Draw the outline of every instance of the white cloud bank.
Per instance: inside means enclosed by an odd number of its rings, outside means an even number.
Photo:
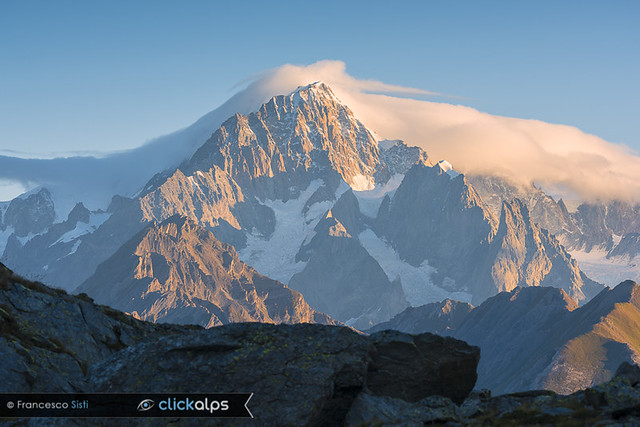
[[[272,96],[289,93],[297,87],[321,80],[328,84],[342,101],[346,103],[363,122],[381,138],[403,139],[410,145],[420,145],[434,160],[447,159],[459,170],[468,173],[487,173],[510,177],[521,183],[534,182],[556,193],[570,194],[588,200],[613,198],[640,201],[640,157],[624,146],[613,144],[569,126],[549,124],[544,122],[495,116],[468,107],[410,98],[437,94],[423,90],[392,85],[370,80],[359,80],[347,74],[345,64],[339,61],[322,61],[306,66],[285,65],[256,75],[244,82],[247,86],[214,111],[207,114],[189,127],[152,141],[134,150],[100,157],[77,157],[50,159],[23,159],[10,156],[0,156],[0,180],[22,183],[26,186],[41,185],[50,188],[60,202],[59,212],[63,217],[76,201],[84,201],[90,208],[105,207],[113,194],[133,195],[155,173],[178,164],[193,153],[220,125],[225,119],[237,112],[248,113],[255,110]]]
[[[627,147],[611,143],[593,135],[586,134],[575,127],[547,123],[542,121],[511,118],[488,114],[469,107],[407,98],[413,95],[432,95],[432,92],[389,85],[380,82],[356,79],[346,73],[345,63],[338,61],[322,61],[308,66],[285,65],[257,78],[252,85],[267,86],[275,93],[286,93],[298,86],[321,80],[328,84],[340,99],[346,103],[365,124],[383,138],[405,140],[408,144],[421,146],[434,160],[447,159],[459,170],[468,173],[483,173],[504,176],[523,184],[535,183],[552,192],[591,201],[617,199],[640,202],[640,157]]]

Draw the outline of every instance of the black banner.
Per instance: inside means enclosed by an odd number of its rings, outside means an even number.
[[[0,394],[0,418],[59,417],[71,418],[82,417],[100,417],[109,418],[132,417],[225,417],[248,418],[253,417],[247,405],[253,394],[249,393],[206,394],[196,393],[126,393],[110,394],[104,393],[84,394],[44,393],[6,394]]]

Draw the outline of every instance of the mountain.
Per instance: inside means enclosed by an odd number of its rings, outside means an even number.
[[[308,322],[313,323],[336,324],[331,318],[310,308],[299,293],[288,288],[283,284],[258,274],[255,270],[240,261],[234,248],[217,240],[212,233],[183,217],[174,216],[159,224],[150,224],[126,243],[112,256],[98,267],[94,275],[89,278],[78,288],[78,292],[85,292],[98,302],[132,314],[138,318],[155,322],[187,324],[196,324],[207,327],[237,322],[290,323]]]
[[[468,315],[474,308],[473,305],[449,299],[439,302],[426,304],[418,307],[410,307],[399,313],[387,322],[379,323],[366,332],[372,333],[390,329],[412,334],[415,333],[429,332],[441,335],[446,335],[449,331],[456,330]]]
[[[547,287],[528,287],[500,293],[472,309],[465,303],[448,301],[408,309],[372,330],[395,329],[413,333],[438,332],[464,340],[481,348],[482,356],[478,369],[478,388],[490,388],[494,393],[505,393],[525,390],[548,389],[565,395],[609,380],[621,362],[640,362],[640,342],[637,337],[640,326],[640,285],[627,280],[613,289],[607,288],[581,307],[562,289]]]
[[[637,253],[629,243],[636,234],[640,233],[640,206],[621,201],[601,202],[584,202],[578,205],[576,209],[570,212],[562,199],[556,201],[534,185],[529,186],[514,184],[508,179],[492,176],[475,175],[468,178],[494,213],[499,213],[502,202],[518,198],[526,205],[534,222],[556,236],[561,243],[579,263],[580,267],[592,278],[607,285],[612,286],[627,278],[640,279],[640,260],[635,257]]]
[[[6,246],[11,238],[16,242],[20,243],[44,231],[54,223],[56,216],[54,205],[50,192],[44,188],[39,188],[26,193],[8,202],[4,202],[0,203],[0,252],[4,251]]]
[[[376,231],[395,247],[401,257],[416,268],[425,262],[438,271],[430,277],[440,288],[470,294],[472,302],[479,303],[498,292],[512,289],[518,286],[534,286],[547,285],[565,288],[573,298],[583,301],[599,292],[600,286],[585,276],[554,236],[539,227],[532,221],[525,205],[517,199],[508,203],[503,201],[500,219],[496,219],[482,199],[463,175],[453,176],[439,164],[432,167],[417,163],[407,174],[393,197],[382,203],[376,223]]]
[[[113,253],[133,235],[142,229],[145,224],[142,220],[142,215],[135,200],[116,196],[106,211],[89,211],[81,202],[75,206],[64,221],[56,223],[40,233],[24,239],[18,238],[14,235],[10,235],[3,255],[2,260],[24,276],[34,280],[45,281],[67,290],[74,289],[95,271],[96,267]]]
[[[391,281],[376,261],[362,246],[357,236],[358,230],[358,221],[349,214],[358,215],[358,201],[349,189],[316,225],[313,236],[309,241],[305,241],[296,256],[297,261],[307,262],[305,268],[291,277],[289,285],[302,293],[311,305],[339,319],[343,319],[354,328],[363,329],[387,319],[408,306],[400,280]],[[351,204],[351,210],[345,205]],[[348,225],[342,225],[341,219]]]
[[[107,211],[89,211],[89,226],[68,217],[65,227],[50,227],[33,238],[8,245],[3,256],[19,272],[71,290],[96,273],[96,269],[146,226],[180,215],[211,232],[220,241],[234,246],[240,260],[266,276],[301,291],[313,309],[327,313],[339,321],[366,328],[387,320],[410,304],[415,306],[448,298],[479,303],[498,292],[520,286],[548,285],[564,287],[571,296],[583,301],[597,292],[597,285],[585,277],[551,234],[543,232],[530,220],[526,208],[506,203],[503,216],[496,218],[469,181],[446,161],[433,162],[422,149],[407,146],[401,141],[378,141],[324,83],[316,82],[270,100],[253,113],[233,115],[181,166],[156,174],[135,198],[114,197]]]

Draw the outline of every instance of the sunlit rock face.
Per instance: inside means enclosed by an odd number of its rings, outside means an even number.
[[[79,287],[78,291],[90,294],[98,302],[128,312],[141,319],[155,322],[189,324],[196,324],[206,327],[238,322],[293,323],[313,323],[336,324],[331,318],[310,308],[301,294],[288,288],[283,284],[261,275],[240,260],[234,248],[217,240],[212,233],[183,217],[175,216],[159,224],[150,225],[127,242],[110,258],[99,267],[95,274]]]

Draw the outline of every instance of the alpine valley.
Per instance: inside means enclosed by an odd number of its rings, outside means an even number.
[[[640,362],[640,288],[631,280],[611,289],[625,278],[637,279],[631,266],[640,252],[640,208],[624,202],[583,203],[573,210],[535,186],[523,187],[498,176],[467,176],[443,159],[431,159],[427,152],[398,140],[379,140],[323,82],[316,82],[270,99],[251,114],[235,114],[207,132],[206,140],[191,139],[184,147],[195,147],[169,169],[158,170],[136,194],[100,194],[112,201],[100,209],[88,210],[86,200],[75,200],[73,209],[63,209],[55,191],[42,186],[0,205],[1,262],[18,275],[79,294],[143,320],[162,323],[195,324],[208,328],[237,322],[342,324],[360,330],[392,328],[411,333],[433,332],[459,338],[482,348],[477,385],[503,392],[544,388],[567,394],[609,380],[620,362]],[[200,131],[206,120],[195,124]]]

